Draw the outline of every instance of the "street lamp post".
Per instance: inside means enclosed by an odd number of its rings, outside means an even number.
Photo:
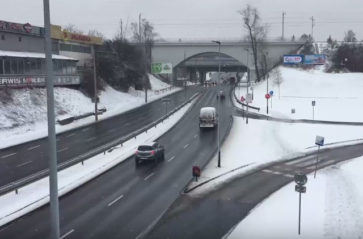
[[[50,23],[50,13],[49,0],[43,0],[44,20],[45,35],[44,36],[45,47],[46,67],[47,107],[48,129],[48,146],[49,168],[49,181],[50,213],[50,238],[54,239],[58,239],[60,237],[59,214],[58,183],[57,170],[56,136],[55,127],[54,97],[54,78],[52,58],[51,26]]]
[[[221,59],[220,52],[221,42],[219,41],[211,41],[213,42],[217,44],[218,44],[218,54],[219,58],[218,63],[218,72],[217,91],[218,89],[217,94],[219,94],[220,82],[220,70],[221,66],[220,57]],[[218,156],[218,167],[221,167],[221,160],[220,143],[220,126],[218,126],[217,131],[217,138]],[[220,124],[219,120],[220,110],[220,100],[221,96],[217,97],[217,108],[218,120],[218,124]]]
[[[247,79],[246,98],[246,100],[249,94],[249,89],[250,77],[249,62],[249,49],[247,48],[245,48],[247,52]],[[246,110],[247,110],[246,117],[246,124],[248,124],[248,117],[249,103],[247,99],[246,101],[247,105]]]
[[[94,89],[94,98],[95,106],[94,104],[95,117],[95,121],[98,121],[98,100],[97,91],[98,93],[97,84],[96,67],[96,54],[95,47],[93,44],[92,48],[93,54],[93,71]]]

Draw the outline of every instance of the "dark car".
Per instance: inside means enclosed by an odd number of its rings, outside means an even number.
[[[159,160],[164,160],[164,147],[157,142],[153,142],[151,143],[138,146],[137,150],[135,154],[135,162],[136,166],[138,166],[144,161],[152,161],[156,162]]]
[[[224,91],[220,90],[221,91],[217,92],[217,98],[220,98],[221,100],[225,98],[225,96]]]

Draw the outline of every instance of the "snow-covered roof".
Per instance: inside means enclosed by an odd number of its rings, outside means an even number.
[[[2,56],[13,57],[32,58],[45,58],[45,53],[29,52],[8,51],[1,50],[0,51],[0,57]],[[61,55],[52,54],[52,59],[68,60],[77,61],[79,60],[73,58]]]

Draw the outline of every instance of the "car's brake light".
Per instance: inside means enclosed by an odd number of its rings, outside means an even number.
[[[136,150],[135,155],[138,155],[139,152],[137,151]]]
[[[152,150],[151,153],[153,155],[155,155],[155,150]]]

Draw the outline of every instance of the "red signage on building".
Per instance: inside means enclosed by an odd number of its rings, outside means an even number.
[[[79,34],[63,31],[65,32],[63,32],[65,40],[81,41],[84,42],[91,42],[92,40],[90,36]]]
[[[40,27],[34,27],[29,23],[22,24],[9,22],[4,21],[0,21],[0,31],[12,32],[19,33],[37,35],[41,35],[41,32]]]

